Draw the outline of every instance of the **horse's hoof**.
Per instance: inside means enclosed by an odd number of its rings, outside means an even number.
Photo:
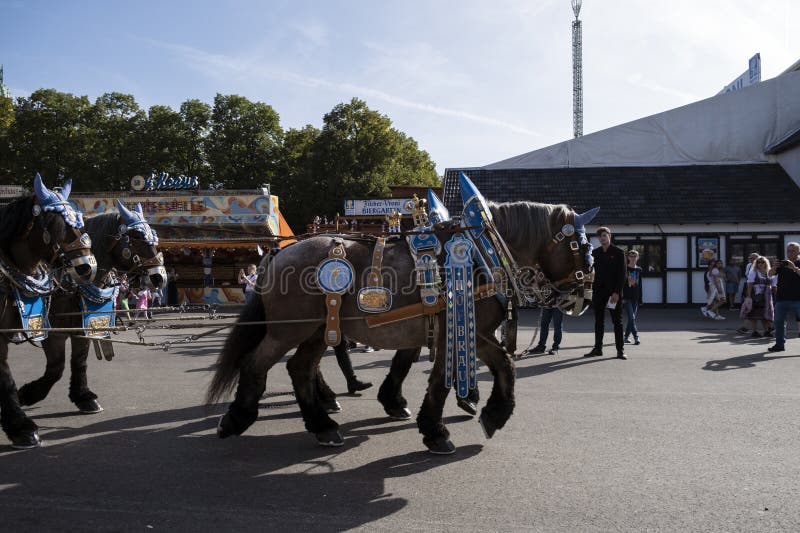
[[[443,437],[441,437],[430,443],[425,443],[430,453],[438,455],[449,455],[455,453],[456,449],[454,445],[450,440]]]
[[[457,402],[457,406],[467,413],[473,416],[477,415],[478,410],[477,409],[477,404],[469,399],[458,398]]]
[[[412,416],[411,412],[408,408],[402,407],[397,408],[385,408],[385,410],[390,419],[397,420],[409,420]]]
[[[316,433],[316,437],[317,441],[321,446],[332,447],[339,447],[344,445],[344,440],[340,432],[336,429],[332,429],[322,432]]]
[[[41,441],[36,430],[34,432],[10,436],[11,444],[12,448],[23,450],[36,448],[41,445]]]
[[[322,406],[327,414],[334,414],[339,413],[343,410],[340,404],[337,400],[333,400],[329,402],[323,402]]]
[[[91,399],[87,400],[82,400],[74,403],[82,414],[94,414],[102,412],[104,410],[103,408],[96,399]]]
[[[232,436],[238,436],[240,433],[235,430],[232,425],[227,414],[220,417],[216,430],[217,436],[222,439]]]
[[[484,411],[479,418],[479,424],[484,434],[487,439],[491,439],[496,431],[497,429],[496,425],[488,418]]]

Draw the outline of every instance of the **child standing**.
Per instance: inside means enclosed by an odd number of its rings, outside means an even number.
[[[150,292],[145,286],[138,291],[136,295],[137,299],[136,307],[137,311],[135,319],[139,319],[142,314],[144,315],[144,318],[148,318],[148,306],[150,297]]]

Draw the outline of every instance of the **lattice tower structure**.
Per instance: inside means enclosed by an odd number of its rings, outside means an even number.
[[[583,135],[583,95],[582,72],[582,24],[579,16],[582,0],[571,0],[572,8],[576,19],[572,21],[572,52],[573,74],[573,130],[575,139]]]

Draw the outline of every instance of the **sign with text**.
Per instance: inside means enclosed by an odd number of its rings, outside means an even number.
[[[148,177],[138,176],[134,176],[131,180],[131,188],[136,191],[167,190],[197,190],[199,187],[199,178],[196,176],[183,176],[185,175],[172,176],[164,171],[159,174],[151,173]]]
[[[345,200],[345,216],[382,216],[396,212],[405,215],[412,214],[407,205],[411,199],[373,199],[371,200]]]
[[[726,93],[738,90],[748,86],[761,82],[761,71],[760,54],[756,53],[749,61],[749,69],[732,82],[724,87],[718,94]]]

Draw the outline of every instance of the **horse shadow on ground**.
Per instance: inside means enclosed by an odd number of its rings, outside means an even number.
[[[220,440],[212,432],[222,407],[197,406],[102,420],[77,428],[45,427],[46,416],[34,417],[40,422],[45,443],[41,449],[24,452],[11,451],[7,446],[0,448],[0,489],[4,493],[4,526],[8,529],[61,529],[67,524],[74,530],[168,529],[175,530],[244,530],[260,524],[256,529],[324,531],[346,531],[391,515],[405,508],[409,501],[401,495],[386,492],[387,479],[411,476],[472,458],[482,451],[482,445],[462,446],[453,456],[434,456],[422,450],[394,455],[342,470],[336,464],[347,464],[347,458],[336,462],[337,456],[354,453],[375,434],[402,429],[377,418],[341,424],[347,439],[343,448],[318,447],[306,431],[276,435],[250,435]],[[259,422],[298,414],[278,413],[260,417]]]

